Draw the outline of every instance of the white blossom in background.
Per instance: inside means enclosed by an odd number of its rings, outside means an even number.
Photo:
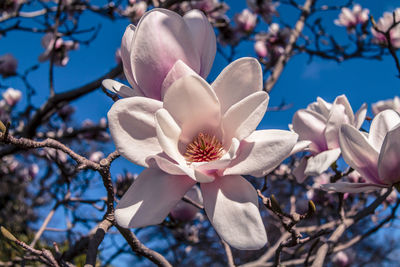
[[[265,22],[270,23],[271,23],[273,15],[278,16],[278,13],[276,9],[279,4],[278,2],[273,2],[270,0],[259,1],[257,0],[246,0],[246,2],[250,10],[251,10],[255,13],[260,14],[265,21]]]
[[[1,56],[0,57],[0,75],[4,78],[15,75],[17,70],[18,62],[15,57],[11,54],[5,54]]]
[[[148,7],[146,1],[135,1],[130,0],[128,5],[124,11],[123,9],[122,15],[123,15],[129,18],[132,22],[133,23],[137,23],[140,19],[145,13]]]
[[[398,8],[393,12],[385,12],[381,18],[378,21],[376,25],[378,30],[379,30],[385,33],[386,32],[390,29],[389,35],[390,37],[390,41],[393,47],[396,48],[400,48],[400,24],[397,22],[400,22],[400,8]],[[376,30],[375,30],[372,26],[371,31],[374,36],[373,42],[383,45],[387,45],[387,40],[384,34],[383,34]],[[398,24],[392,28],[391,28],[394,22]],[[393,17],[393,13],[395,14],[395,18]]]
[[[94,152],[90,155],[89,160],[99,163],[97,162],[101,162],[99,161],[104,158],[104,153],[100,151],[96,151]]]
[[[354,29],[357,25],[366,23],[369,19],[369,10],[365,8],[364,10],[359,4],[355,4],[352,9],[352,10],[346,7],[341,8],[341,13],[339,14],[339,18],[334,21],[336,25],[345,27],[349,29]]]
[[[392,99],[382,100],[375,103],[371,105],[372,111],[374,115],[376,115],[381,112],[387,109],[392,109],[397,112],[400,113],[400,98],[397,96],[396,96]]]
[[[61,38],[56,38],[53,33],[48,33],[43,36],[41,43],[42,47],[46,50],[39,56],[39,62],[43,62],[51,59],[54,53],[54,64],[58,66],[66,66],[69,60],[69,54],[68,56],[69,51],[73,50],[77,50],[79,48],[79,44],[75,42],[70,40],[66,41]]]
[[[174,12],[164,9],[156,8],[144,14],[137,26],[129,25],[126,30],[122,39],[121,48],[121,56],[124,72],[127,79],[132,88],[111,79],[107,79],[103,81],[103,86],[109,90],[114,92],[123,97],[140,96],[146,96],[160,101],[166,90],[174,81],[183,76],[197,73],[204,78],[207,77],[211,69],[216,51],[216,39],[214,31],[208,20],[203,13],[197,10],[193,10],[187,13],[182,17]]]
[[[13,88],[8,88],[4,93],[3,91],[2,96],[5,101],[7,104],[7,105],[11,106],[11,107],[15,105],[21,100],[22,96],[22,92],[19,90]]]
[[[225,68],[211,86],[198,75],[185,76],[175,81],[167,90],[162,102],[150,98],[140,97],[125,98],[115,102],[108,114],[110,131],[118,151],[131,162],[146,167],[119,202],[115,214],[117,223],[123,227],[141,227],[161,223],[189,189],[199,182],[207,216],[221,238],[237,249],[258,249],[264,246],[267,241],[265,229],[258,208],[258,197],[255,189],[242,175],[261,177],[270,172],[290,154],[297,140],[297,134],[289,131],[277,130],[263,130],[255,131],[267,108],[269,97],[262,89],[263,84],[261,67],[257,60],[250,58],[243,58],[233,62]]]
[[[367,107],[364,103],[355,115],[345,94],[337,97],[333,103],[329,103],[318,97],[316,102],[311,103],[306,109],[302,109],[296,112],[293,117],[292,130],[298,134],[300,139],[305,148],[308,143],[308,150],[311,154],[310,158],[303,157],[299,165],[294,172],[298,182],[303,182],[306,177],[312,175],[318,175],[327,170],[340,156],[339,137],[339,131],[342,124],[348,124],[353,126],[359,130],[366,116]]]
[[[359,173],[366,182],[360,183],[339,182],[322,185],[322,189],[342,192],[357,193],[391,187],[393,185],[400,182],[400,115],[394,111],[389,109],[382,112],[375,116],[371,124],[369,133],[368,135],[360,131],[352,125],[343,125],[340,130],[340,146],[343,157],[347,164]]]
[[[234,18],[239,30],[248,33],[252,32],[256,25],[257,21],[257,15],[252,13],[250,10],[246,9],[244,9],[240,14],[236,14]]]
[[[334,264],[334,266],[341,267],[347,267],[351,266],[351,262],[352,263],[349,257],[345,252],[341,251],[337,252],[339,253],[334,254],[333,258],[332,256],[332,261]]]
[[[268,51],[266,46],[265,41],[261,40],[257,40],[254,45],[254,49],[257,55],[262,58],[266,57],[268,55]]]

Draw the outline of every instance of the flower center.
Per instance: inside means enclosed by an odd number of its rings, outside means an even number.
[[[223,152],[223,148],[221,142],[214,136],[208,135],[210,134],[199,133],[197,137],[194,138],[192,142],[186,148],[186,152],[184,156],[188,163],[195,162],[207,162],[216,160],[222,157]]]

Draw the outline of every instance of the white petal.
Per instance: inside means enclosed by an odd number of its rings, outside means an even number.
[[[290,153],[290,155],[293,155],[297,153],[307,151],[311,142],[311,141],[306,140],[302,140],[297,142],[294,147]]]
[[[162,84],[161,92],[162,98],[163,100],[166,91],[173,83],[174,82],[180,78],[187,75],[197,75],[195,72],[182,61],[178,60],[174,65],[170,71],[168,73]]]
[[[335,183],[330,183],[321,185],[321,189],[327,191],[332,191],[346,193],[357,193],[375,190],[379,190],[387,186],[381,186],[376,184],[364,183],[355,183],[341,182],[337,182]]]
[[[161,99],[161,86],[166,76],[177,60],[182,60],[198,74],[200,71],[200,57],[194,46],[191,32],[182,17],[176,13],[166,9],[158,9],[156,8],[144,14],[139,22],[134,35],[133,44],[131,54],[131,62],[135,80],[139,85],[144,94],[149,97],[156,99]]]
[[[120,96],[124,98],[129,97],[138,96],[142,96],[142,93],[139,91],[133,89],[117,81],[110,79],[106,79],[102,81],[102,86],[108,90],[119,95]]]
[[[303,157],[300,161],[299,165],[295,168],[293,170],[293,172],[292,172],[295,177],[297,182],[302,184],[307,177],[307,175],[305,175],[305,171],[307,164],[307,158],[305,157]]]
[[[115,217],[118,224],[125,228],[138,228],[161,223],[171,210],[180,200],[185,194],[196,182],[186,176],[175,176],[167,174],[158,169],[145,169],[135,180],[119,202],[115,211]]]
[[[216,135],[219,133],[213,132],[217,128],[219,129],[221,123],[220,108],[218,100],[212,88],[199,76],[185,76],[173,83],[167,91],[164,97],[164,107],[171,115],[180,127],[182,131],[181,141],[184,143],[188,143],[192,142],[193,138],[201,132]]]
[[[223,143],[226,143],[226,140],[230,140],[235,137],[240,141],[250,135],[255,130],[262,119],[266,111],[269,101],[269,97],[267,93],[260,91],[262,92],[257,92],[250,95],[235,104],[227,110],[222,119],[223,128],[224,132],[224,139]]]
[[[400,182],[400,124],[394,128],[390,131],[388,133],[385,138],[380,152],[378,164],[378,170],[379,176],[384,184],[392,184]]]
[[[381,112],[377,115],[376,115],[371,124],[370,128],[369,137],[369,141],[374,148],[378,151],[380,151],[384,139],[388,131],[392,129],[395,126],[400,123],[400,119],[399,115],[393,110],[389,109]]]
[[[180,164],[185,164],[185,159],[180,153],[178,149],[179,138],[181,134],[181,130],[175,121],[168,112],[168,111],[164,109],[160,109],[155,113],[156,125],[157,137],[161,147],[166,154],[174,160]]]
[[[131,63],[131,57],[132,43],[134,35],[136,28],[134,25],[130,24],[131,25],[128,25],[124,33],[121,43],[121,59],[123,64],[123,68],[125,76],[133,88],[138,88],[138,86],[135,80],[133,75],[133,71]]]
[[[207,17],[201,11],[197,10],[191,10],[183,16],[183,18],[190,30],[192,35],[194,46],[197,50],[200,56],[201,64],[201,69],[199,74],[205,79],[208,75],[212,66],[216,52],[216,37],[213,28],[209,22]]]
[[[267,242],[267,238],[265,229],[258,208],[258,200],[256,191],[250,183],[240,176],[224,176],[222,177],[217,177],[213,183],[205,183],[201,184],[201,188],[204,202],[205,211],[210,221],[220,237],[233,247],[239,249],[261,249]]]
[[[328,149],[334,149],[339,147],[339,139],[338,135],[339,135],[340,126],[344,123],[350,123],[346,121],[345,107],[342,105],[334,104],[331,109],[326,125],[326,127],[324,133]]]
[[[325,129],[326,125],[326,120],[323,116],[316,112],[311,110],[301,109],[296,112],[293,117],[292,125],[293,129],[299,136],[299,140],[307,140],[312,141],[316,151],[317,152],[323,151],[327,149],[326,141],[323,133]]]
[[[357,129],[350,125],[342,125],[339,135],[340,146],[342,153],[342,155],[347,164],[357,171],[366,179],[372,183],[380,184],[378,176],[377,164],[378,162],[378,153],[370,144],[364,134],[358,131]]]
[[[212,84],[212,87],[216,93],[221,104],[221,112],[223,114],[233,105],[249,95],[262,90],[263,86],[262,71],[261,67],[257,60],[253,58],[241,58],[229,64],[221,73]]]
[[[116,101],[108,113],[108,119],[110,131],[116,147],[119,152],[126,158],[136,164],[147,167],[145,160],[146,156],[159,154],[162,150],[157,138],[155,121],[154,116],[157,110],[162,107],[162,102],[148,98],[140,97],[131,97]]]
[[[361,127],[366,117],[367,109],[367,105],[368,104],[364,103],[362,105],[355,115],[355,118],[354,125],[356,129],[362,128]]]
[[[307,161],[307,166],[305,170],[305,175],[310,176],[315,176],[320,174],[327,170],[333,162],[334,164],[339,157],[341,152],[339,147],[335,149],[329,150],[320,153],[314,156],[309,158]]]
[[[297,141],[298,135],[290,131],[278,130],[261,130],[253,132],[249,137],[241,141],[237,157],[232,162],[230,166],[224,171],[224,175],[250,175],[260,177],[265,175],[270,172],[281,163],[284,159],[288,157]]]
[[[341,95],[337,97],[336,98],[333,104],[333,105],[338,104],[339,104],[343,105],[345,109],[345,113],[348,119],[348,122],[346,123],[350,123],[353,124],[354,122],[354,113],[350,104],[346,96],[345,95]]]

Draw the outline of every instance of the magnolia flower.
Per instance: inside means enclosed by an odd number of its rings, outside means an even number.
[[[390,29],[389,35],[390,37],[390,41],[393,47],[396,48],[400,48],[400,24],[398,23],[400,20],[400,8],[398,8],[393,12],[385,12],[376,25],[377,29],[385,33]],[[387,45],[387,40],[384,34],[381,33],[373,28],[371,28],[371,31],[374,36],[374,42],[375,42],[382,45]],[[397,25],[393,27],[391,26],[395,23],[397,23]],[[395,18],[393,17],[393,13],[395,14]]]
[[[42,39],[41,44],[45,50],[39,57],[39,62],[43,62],[51,59],[54,52],[54,64],[60,66],[66,66],[69,60],[68,52],[71,50],[75,50],[79,48],[79,44],[72,41],[65,41],[61,38],[56,38],[53,33],[47,33]]]
[[[129,4],[123,12],[122,14],[125,16],[129,17],[133,23],[135,23],[143,16],[147,9],[147,3],[144,1],[136,2],[135,0],[134,2]]]
[[[254,12],[261,15],[264,20],[268,23],[270,23],[273,15],[278,15],[276,8],[279,4],[278,2],[273,2],[270,0],[259,1],[257,0],[246,0],[247,4],[250,9]]]
[[[351,262],[348,255],[344,252],[343,251],[339,251],[339,252],[335,254],[332,258],[332,262],[338,267],[347,267],[351,265]]]
[[[2,95],[4,100],[6,101],[7,105],[12,106],[16,105],[20,100],[22,96],[22,92],[19,90],[12,88],[8,88]]]
[[[250,10],[246,9],[244,9],[241,13],[236,15],[235,17],[235,21],[238,27],[241,31],[247,32],[251,32],[255,28],[257,21],[257,15],[252,13]]]
[[[263,58],[267,56],[268,55],[268,51],[266,46],[265,41],[259,40],[255,42],[254,47],[256,53],[259,57]]]
[[[190,188],[199,182],[207,216],[220,236],[233,247],[240,249],[258,249],[264,246],[267,241],[265,229],[258,208],[257,193],[251,184],[240,175],[263,176],[271,171],[289,155],[297,140],[297,134],[289,131],[277,130],[265,130],[255,131],[267,108],[269,97],[262,89],[262,70],[257,60],[252,58],[243,58],[235,61],[225,68],[211,86],[197,74],[185,76],[175,81],[167,90],[162,102],[150,98],[140,97],[132,97],[119,100],[115,102],[108,114],[110,131],[118,151],[131,162],[146,167],[120,201],[115,213],[117,223],[123,227],[141,227],[161,223],[168,214]]]
[[[193,220],[196,216],[199,211],[199,208],[195,207],[193,204],[180,200],[176,206],[170,212],[172,217],[180,221],[187,222]],[[189,198],[195,202],[202,205],[203,203],[201,192],[198,186],[194,186],[184,195]]]
[[[228,20],[228,19],[225,14],[229,8],[229,6],[225,3],[218,0],[194,0],[190,1],[183,1],[180,5],[181,9],[186,12],[187,12],[193,9],[197,9],[203,11],[212,22],[215,22],[223,20],[225,21]]]
[[[396,95],[393,99],[383,100],[379,101],[375,103],[371,106],[373,114],[375,115],[379,113],[384,110],[388,109],[392,109],[399,113],[400,113],[400,98],[397,96]]]
[[[305,109],[301,109],[294,114],[292,125],[293,131],[299,134],[299,140],[303,140],[304,147],[308,143],[308,148],[312,155],[308,159],[303,158],[299,166],[294,172],[298,182],[303,182],[306,177],[310,175],[318,175],[328,169],[330,165],[336,161],[340,157],[339,138],[339,129],[342,124],[348,124],[353,126],[358,130],[364,121],[367,109],[366,103],[362,105],[355,115],[345,95],[342,95],[337,97],[333,103],[328,103],[321,98],[317,97],[317,102],[314,102]]]
[[[12,76],[16,74],[16,73],[18,62],[15,57],[11,54],[5,54],[2,56],[0,56],[0,75],[5,78],[6,77]]]
[[[341,149],[343,157],[347,164],[358,172],[364,179],[366,183],[358,183],[338,182],[321,186],[325,190],[331,190],[341,192],[355,193],[390,187],[394,184],[400,182],[400,115],[392,110],[385,110],[377,115],[372,121],[369,134],[367,135],[351,125],[343,125],[340,130],[339,136]]]
[[[109,90],[118,93],[121,97],[140,96],[146,96],[157,100],[161,100],[167,88],[177,79],[185,75],[196,73],[205,78],[210,73],[216,50],[216,41],[215,34],[212,27],[203,13],[197,10],[193,10],[189,12],[182,17],[171,11],[164,9],[155,8],[144,15],[139,22],[137,27],[130,25],[127,28],[122,39],[121,48],[121,54],[125,76],[132,87],[132,89],[118,82],[109,79],[102,82],[103,86]],[[177,61],[181,61],[185,63],[176,65]]]
[[[334,21],[335,24],[339,26],[343,26],[349,29],[351,29],[355,28],[358,24],[362,24],[366,23],[369,19],[369,10],[367,9],[362,9],[362,8],[359,4],[355,4],[352,10],[346,7],[341,8],[341,13],[339,14],[339,18]]]

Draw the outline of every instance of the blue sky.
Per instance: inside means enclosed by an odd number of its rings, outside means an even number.
[[[376,61],[357,59],[339,63],[315,58],[312,62],[308,64],[308,56],[300,55],[291,59],[270,95],[270,106],[277,106],[283,101],[294,105],[291,109],[278,112],[268,112],[260,125],[260,129],[286,129],[296,110],[305,107],[319,96],[330,102],[338,95],[346,94],[355,112],[364,102],[370,104],[379,100],[391,98],[399,94],[400,84],[400,79],[396,77],[397,71],[391,57],[387,56],[381,61]],[[79,50],[70,53],[71,59],[67,66],[63,68],[59,67],[55,68],[55,84],[56,92],[67,90],[81,85],[98,77],[116,65],[114,54],[120,44],[122,35],[128,22],[124,20],[106,21],[94,14],[89,14],[84,17],[83,24],[86,27],[101,25],[101,30],[96,40],[88,46],[81,46]],[[19,62],[18,72],[22,72],[31,66],[38,63],[37,58],[42,51],[40,44],[42,34],[13,32],[0,39],[0,55],[7,53],[13,53]],[[97,121],[106,115],[113,102],[99,90],[72,103],[78,109],[74,117],[80,122],[87,118]],[[33,99],[35,104],[39,105],[44,102],[48,95],[49,90],[48,73],[49,63],[41,63],[39,69],[28,78],[38,90],[37,95]],[[399,2],[392,0],[380,1],[372,0],[358,1],[364,7],[368,7],[377,20],[384,11],[392,11]],[[339,11],[333,11],[324,16],[325,24],[329,30],[334,31],[343,38],[346,36],[346,29],[333,25],[333,20],[338,17]],[[139,168],[121,158],[113,164],[112,173],[115,177],[116,173],[126,169],[132,172],[141,172]],[[213,68],[208,80],[212,81],[228,63],[223,58],[217,54]],[[236,58],[244,56],[255,56],[251,42],[247,42],[240,46]],[[231,5],[230,16],[246,8],[245,1],[226,1]],[[22,89],[22,84],[14,77],[0,82],[11,87]],[[61,220],[56,219],[49,225],[60,227]],[[289,21],[294,21],[298,16],[290,12]],[[256,29],[267,31],[266,24]],[[109,148],[109,153],[114,149],[112,143]],[[21,109],[25,104],[23,100],[19,105]],[[282,10],[283,17],[285,8],[281,7],[278,11]],[[99,189],[99,193],[105,190]]]

